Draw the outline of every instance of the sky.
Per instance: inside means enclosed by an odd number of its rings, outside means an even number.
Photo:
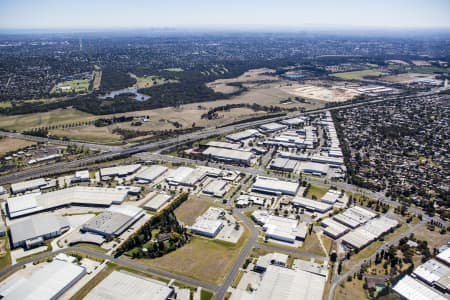
[[[289,28],[304,29],[313,27],[396,28],[450,28],[450,0],[156,0],[5,0],[0,0],[0,29],[100,29],[166,27],[238,28],[243,27]]]

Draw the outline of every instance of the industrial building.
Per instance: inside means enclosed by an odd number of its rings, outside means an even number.
[[[235,150],[240,148],[241,146],[241,144],[237,143],[233,143],[217,141],[209,141],[206,145],[206,146],[211,147],[221,148],[226,149],[233,149]]]
[[[309,156],[306,154],[299,154],[288,152],[282,151],[278,151],[279,156],[283,158],[287,158],[289,159],[301,161],[305,161],[309,160]]]
[[[26,194],[21,196],[13,197],[7,199],[7,211],[10,218],[14,218],[49,210],[72,205],[89,206],[109,206],[112,204],[121,204],[126,198],[128,194],[128,190],[122,190],[114,188],[92,187],[77,186],[46,193],[38,193]]]
[[[176,186],[180,185],[192,187],[205,178],[208,174],[204,170],[199,168],[195,169],[187,167],[180,167],[175,170],[171,170],[170,174],[166,177],[166,181],[167,181],[169,185],[172,185]]]
[[[333,208],[333,206],[329,204],[310,199],[303,197],[295,197],[291,202],[292,205],[297,207],[301,207],[309,211],[321,213],[325,213]]]
[[[342,193],[340,191],[332,189],[329,189],[325,194],[320,200],[321,200],[321,202],[327,203],[333,205],[337,202],[341,196]]]
[[[3,220],[3,218],[0,218],[0,237],[5,236],[6,234],[6,226]]]
[[[207,158],[211,158],[215,160],[223,161],[227,162],[242,163],[250,166],[251,160],[256,156],[252,152],[243,150],[239,150],[220,148],[213,147],[209,147],[202,152],[203,156]]]
[[[323,296],[326,281],[325,277],[316,274],[301,270],[296,270],[273,265],[269,265],[264,273],[262,280],[257,289],[254,293],[250,294],[250,297],[245,297],[245,299],[272,300],[277,300],[281,299],[288,300],[321,300]]]
[[[38,178],[36,179],[30,180],[11,184],[10,189],[11,187],[11,193],[16,194],[39,189],[47,185],[47,181],[43,178]]]
[[[448,266],[450,266],[450,248],[448,248],[438,254],[435,258],[442,262]]]
[[[257,224],[261,225],[265,233],[266,237],[277,240],[290,243],[295,243],[295,241],[303,241],[306,237],[307,231],[307,227],[305,223],[299,223],[298,220],[292,219],[271,215],[266,211],[261,210],[257,210],[252,213],[252,218]]]
[[[214,196],[215,197],[223,197],[227,191],[228,190],[227,188],[228,182],[223,180],[212,180],[207,184],[205,188],[203,188],[203,193]]]
[[[434,259],[430,259],[418,267],[413,271],[412,276],[417,278],[440,291],[446,293],[450,293],[450,268]]]
[[[85,182],[90,181],[90,175],[89,170],[82,170],[80,171],[76,171],[74,177],[71,178],[71,182],[73,183],[80,182]]]
[[[342,224],[351,228],[355,228],[365,223],[376,216],[376,213],[371,212],[371,211],[358,206],[354,206],[350,208],[349,208],[343,212],[334,216],[332,218]]]
[[[166,285],[165,283],[152,279],[122,271],[113,271],[86,295],[85,300],[121,300],[125,299],[142,300],[146,300],[150,299],[155,300],[167,300],[172,296],[174,292],[173,288]]]
[[[315,175],[316,176],[322,176],[327,175],[329,170],[329,166],[326,164],[319,163],[313,162],[302,162],[300,165],[300,170],[302,173]]]
[[[342,237],[342,242],[350,246],[355,249],[361,249],[368,245],[397,226],[398,226],[398,221],[383,216],[373,219],[361,226],[352,231],[349,232]]]
[[[280,121],[280,123],[286,125],[291,128],[292,127],[294,127],[302,125],[305,123],[305,120],[306,119],[297,117],[298,118],[293,118],[287,119]]]
[[[282,130],[287,128],[287,126],[283,124],[277,123],[273,122],[275,123],[262,124],[264,125],[259,126],[259,129],[265,132],[274,132]]]
[[[270,165],[270,169],[287,172],[293,172],[297,166],[297,161],[279,157],[274,159],[273,159]]]
[[[287,267],[288,263],[288,255],[280,253],[268,253],[268,254],[261,256],[258,258],[256,263],[255,264],[254,270],[258,272],[264,272],[266,271],[268,266],[270,265],[274,265],[282,267]]]
[[[426,284],[422,283],[408,275],[405,275],[393,288],[393,290],[406,299],[411,300],[422,300],[426,299],[439,300],[446,300],[447,298],[440,294],[436,291],[426,285]]]
[[[135,174],[134,179],[135,180],[140,180],[149,183],[155,182],[157,179],[168,171],[168,168],[160,165],[153,165],[149,167],[144,166]]]
[[[141,168],[141,164],[132,164],[130,165],[122,165],[113,167],[101,168],[100,171],[100,176],[104,179],[114,177],[124,177],[132,174],[139,170]]]
[[[331,166],[338,167],[344,165],[344,161],[342,157],[333,157],[321,155],[314,155],[310,157],[310,158],[312,162],[327,164]]]
[[[338,239],[339,238],[351,230],[347,227],[342,224],[335,221],[331,218],[327,218],[321,221],[322,228],[323,227],[324,227],[323,232],[327,235],[334,239]]]
[[[238,142],[261,135],[258,130],[252,129],[247,129],[249,130],[242,131],[225,136],[225,139],[229,140],[233,142]]]
[[[223,218],[226,212],[221,208],[213,207],[209,207],[201,216],[197,217],[196,222],[189,228],[193,233],[211,238],[214,238],[220,231],[224,226],[224,222]]]
[[[81,231],[84,232],[90,232],[101,235],[106,238],[116,237],[120,235],[145,214],[142,208],[129,205],[119,206],[111,207],[106,211],[98,215],[91,219],[82,226]]]
[[[86,273],[86,269],[73,263],[57,259],[45,264],[45,266],[35,271],[28,277],[24,277],[16,275],[9,278],[0,285],[0,299],[17,300],[48,299],[55,300],[62,296],[65,292],[83,277]]]
[[[296,196],[299,186],[298,182],[291,182],[279,180],[275,178],[262,177],[258,177],[252,187],[252,191],[274,195],[289,195]]]
[[[22,247],[31,248],[43,244],[44,240],[59,236],[70,229],[69,223],[66,217],[50,214],[39,215],[33,216],[17,221],[10,224],[10,232],[12,248]]]
[[[145,209],[152,211],[157,211],[167,203],[172,197],[173,196],[164,193],[160,193],[154,197],[147,202],[143,207]]]

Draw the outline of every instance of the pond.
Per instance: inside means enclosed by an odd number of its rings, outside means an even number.
[[[126,88],[110,92],[108,94],[98,97],[101,99],[105,99],[112,98],[112,99],[117,96],[124,94],[133,94],[135,95],[134,100],[139,101],[146,101],[150,99],[151,97],[147,95],[139,93],[136,87],[128,87],[130,88]]]

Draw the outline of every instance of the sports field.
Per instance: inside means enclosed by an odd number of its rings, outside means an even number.
[[[330,74],[330,76],[346,80],[360,80],[366,77],[373,76],[377,76],[386,75],[386,73],[380,71],[375,69],[371,69],[367,70],[355,71],[350,72],[346,72],[336,73]]]
[[[51,94],[66,93],[74,93],[72,92],[79,93],[85,93],[89,91],[89,89],[90,81],[86,79],[84,80],[75,80],[67,81],[60,83],[59,83],[52,89]]]
[[[172,72],[184,72],[184,69],[179,67],[175,67],[171,68],[168,68],[164,69],[165,71]]]

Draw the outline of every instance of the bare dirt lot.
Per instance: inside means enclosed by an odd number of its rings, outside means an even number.
[[[30,146],[35,144],[34,142],[18,139],[6,137],[4,138],[0,138],[0,157],[6,154],[6,153]]]
[[[337,86],[320,86],[322,85],[311,83],[313,84],[294,84],[290,86],[285,86],[281,89],[295,96],[298,96],[307,99],[311,99],[328,102],[341,102],[349,100],[360,94],[355,89],[345,87],[341,85]]]

